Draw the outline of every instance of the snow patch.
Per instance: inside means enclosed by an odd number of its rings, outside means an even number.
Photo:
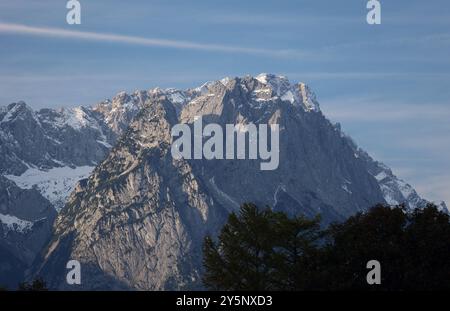
[[[284,76],[262,73],[255,78],[266,87],[258,89],[253,92],[256,96],[256,101],[266,101],[275,100],[279,98],[284,101],[289,101],[291,104],[300,106],[307,112],[313,111],[318,113],[320,110],[319,105],[316,99],[316,96],[305,83],[293,84],[290,83],[287,77]],[[275,95],[270,98],[261,98],[259,95],[267,89],[267,86]]]
[[[378,182],[379,182],[386,178],[387,177],[388,177],[386,173],[384,172],[386,171],[382,171],[379,173],[375,176],[374,176]]]
[[[281,98],[281,100],[285,101],[289,101],[289,102],[293,103],[295,102],[295,98],[292,92],[293,91],[289,91],[285,93]]]
[[[209,86],[215,83],[213,81],[209,81],[205,83],[199,87],[198,87],[193,90],[201,94],[202,95],[208,94],[209,90]]]
[[[76,107],[68,109],[63,108],[60,115],[55,120],[56,122],[54,123],[56,127],[61,128],[67,126],[71,127],[76,130],[80,130],[80,129],[88,127],[98,129],[98,125],[96,121],[91,119],[91,117],[86,113],[82,107]]]
[[[407,199],[414,195],[415,193],[415,192],[410,185],[406,183],[402,180],[398,180],[398,186],[400,191],[405,199]]]
[[[384,198],[387,204],[392,205],[397,205],[400,203],[394,198],[395,196],[395,191],[388,186],[384,184],[380,184],[380,188],[382,192]]]
[[[11,104],[11,105],[6,107],[2,107],[1,111],[0,112],[6,112],[6,113],[0,122],[0,124],[6,122],[4,123],[9,122],[18,117],[19,116],[15,116],[20,109],[23,108],[27,110],[31,111],[26,105],[24,102],[17,102],[19,103]],[[39,122],[34,115],[34,113],[32,113],[34,120],[39,123]],[[10,108],[8,111],[9,106]]]
[[[233,79],[230,77],[226,77],[220,80],[220,82],[225,86]]]
[[[56,210],[59,211],[64,205],[68,197],[74,188],[77,182],[80,180],[88,177],[95,167],[93,166],[83,166],[72,168],[66,166],[64,167],[58,167],[47,170],[40,170],[36,168],[30,168],[21,175],[20,176],[10,175],[5,175],[6,178],[16,183],[17,186],[23,189],[31,189],[35,187],[38,191],[54,205]]]
[[[24,233],[28,232],[32,227],[33,226],[33,222],[20,219],[14,216],[2,214],[0,214],[0,221],[5,229],[6,229],[6,232],[13,231],[17,232]]]
[[[174,89],[167,89],[169,90],[165,90],[169,93],[168,96],[169,100],[173,103],[178,104],[182,104],[186,102],[186,98],[182,92]]]

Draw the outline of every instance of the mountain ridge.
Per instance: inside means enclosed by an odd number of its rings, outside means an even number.
[[[142,108],[107,156],[71,196],[55,223],[55,233],[36,272],[46,277],[54,288],[69,289],[65,283],[62,262],[72,259],[78,259],[89,271],[82,289],[106,289],[125,288],[143,290],[200,289],[202,239],[207,234],[216,234],[225,221],[228,213],[236,211],[241,203],[249,201],[291,214],[303,213],[311,218],[320,212],[325,223],[341,220],[357,212],[366,210],[377,203],[386,203],[380,182],[386,179],[388,171],[362,151],[333,124],[324,117],[313,94],[300,84],[291,85],[285,77],[266,75],[255,78],[249,76],[210,82],[192,91],[189,101],[180,107],[165,90],[155,89],[150,92]],[[259,170],[258,160],[199,160],[173,159],[170,153],[171,136],[170,131],[174,124],[182,123],[191,126],[198,116],[202,116],[205,124],[213,123],[220,124],[276,123],[280,125],[280,166],[278,170],[265,172]],[[425,202],[405,201],[411,209]],[[377,180],[382,168],[386,178]]]
[[[255,77],[228,78],[208,82],[199,87],[184,90],[155,88],[147,91],[121,92],[111,99],[89,107],[32,110],[23,101],[0,108],[0,156],[5,160],[0,168],[1,214],[38,224],[43,217],[27,215],[31,202],[21,204],[22,212],[13,207],[20,201],[8,195],[10,187],[39,197],[47,222],[39,246],[50,238],[50,226],[57,214],[47,207],[52,206],[58,211],[66,205],[55,221],[55,233],[38,270],[52,278],[52,266],[61,265],[60,258],[74,256],[92,268],[93,288],[102,288],[114,283],[117,288],[162,289],[199,288],[200,259],[189,252],[201,252],[199,238],[208,232],[217,232],[229,212],[234,211],[245,201],[253,201],[292,214],[302,212],[309,216],[322,213],[326,222],[343,219],[376,203],[404,204],[410,209],[424,207],[427,202],[418,195],[412,187],[396,177],[388,167],[374,160],[343,133],[338,124],[332,124],[322,113],[315,95],[305,83],[292,83],[284,76],[262,74]],[[213,122],[221,124],[280,123],[283,146],[282,155],[297,155],[282,158],[280,172],[263,174],[255,169],[255,163],[247,160],[226,162],[210,161],[172,161],[167,149],[170,144],[170,128],[177,122],[191,124],[197,115],[202,115],[207,123]],[[137,226],[121,223],[136,240],[133,249],[122,243],[100,241],[98,250],[91,238],[116,227],[121,218],[144,223],[143,228],[154,237],[152,241],[139,235]],[[2,222],[3,231],[9,228],[3,238],[4,242],[17,238],[26,244],[33,239],[33,230],[26,235],[10,230],[11,226]],[[29,248],[22,254],[6,243],[6,252],[16,252],[26,265],[35,259],[39,261],[39,249]],[[178,260],[136,260],[128,256],[130,252],[139,257],[145,254],[171,256]],[[137,266],[131,268],[125,260],[108,261],[107,254],[116,250]],[[168,238],[157,239],[163,229],[171,236],[179,236],[177,247],[173,249]],[[54,288],[64,287],[63,280],[52,280]],[[161,199],[152,203],[152,199],[142,189]],[[248,180],[239,180],[235,176],[253,176]],[[114,215],[122,215],[117,219],[109,218],[111,208]],[[113,231],[118,240],[125,233]],[[110,200],[105,202],[99,201],[98,195]],[[182,210],[185,205],[190,206],[190,213]],[[168,265],[178,266],[175,274]],[[122,275],[131,274],[131,282]],[[92,217],[100,223],[87,222]],[[24,145],[35,152],[22,150]],[[178,223],[173,229],[168,223]],[[154,274],[148,266],[156,267]],[[292,172],[302,173],[300,177]]]

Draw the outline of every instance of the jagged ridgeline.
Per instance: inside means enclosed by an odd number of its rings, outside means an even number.
[[[0,260],[4,271],[23,271],[19,273],[1,274],[23,277],[25,269],[44,277],[51,288],[70,289],[65,281],[67,260],[76,259],[82,263],[82,289],[201,289],[201,247],[205,234],[216,234],[232,211],[236,211],[243,202],[253,202],[261,206],[267,205],[291,215],[301,213],[311,217],[320,213],[325,224],[343,219],[378,203],[404,204],[411,209],[424,206],[427,202],[418,196],[412,187],[396,177],[389,168],[375,161],[323,115],[315,96],[304,83],[295,84],[281,76],[263,74],[256,77],[226,78],[190,90],[156,89],[129,94],[121,93],[114,98],[91,107],[34,111],[23,103],[12,104],[0,109]],[[279,124],[280,134],[279,167],[272,171],[261,171],[259,160],[198,160],[174,159],[171,154],[171,129],[178,123],[192,124],[197,116],[202,116],[203,124]],[[12,254],[19,259],[13,264],[6,254]],[[9,276],[1,283],[12,283],[18,281]]]

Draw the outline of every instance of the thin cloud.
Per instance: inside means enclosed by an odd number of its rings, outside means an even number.
[[[420,36],[405,37],[387,38],[380,38],[376,39],[372,38],[368,40],[355,42],[345,42],[327,46],[323,47],[323,51],[327,51],[329,52],[343,50],[358,49],[376,47],[397,47],[412,46],[416,47],[429,48],[430,45],[448,46],[450,43],[450,33],[436,33]]]
[[[287,74],[287,76],[294,78],[301,78],[307,80],[333,80],[337,79],[356,80],[374,80],[379,79],[383,80],[390,79],[413,80],[422,79],[435,79],[450,78],[450,73],[432,73],[410,72],[305,72],[300,74],[296,73]]]
[[[450,158],[450,137],[445,133],[438,133],[440,134],[432,133],[417,133],[412,137],[404,137],[398,140],[398,146],[406,150],[417,152],[421,152],[431,156],[437,160],[437,157]]]
[[[438,202],[441,200],[445,201],[446,204],[450,204],[450,176],[446,175],[439,175],[430,177],[424,179],[421,183],[420,179],[416,181],[416,188],[419,193],[423,193],[425,197],[430,198]]]
[[[250,25],[262,27],[267,26],[271,27],[276,26],[282,27],[306,24],[321,26],[328,24],[328,25],[343,24],[351,24],[360,23],[365,20],[362,18],[339,16],[324,16],[298,15],[292,16],[265,14],[239,14],[234,12],[227,14],[205,14],[208,16],[202,20],[215,24],[231,24]]]
[[[335,120],[344,121],[373,122],[393,122],[413,120],[448,120],[450,117],[450,105],[437,103],[407,104],[403,102],[388,100],[380,98],[361,97],[361,98],[353,97],[355,98],[342,98],[326,100],[322,100],[322,108],[328,116]]]
[[[152,38],[114,34],[82,31],[68,30],[60,28],[41,27],[29,26],[21,24],[4,23],[0,23],[0,33],[10,33],[37,36],[52,37],[56,38],[85,40],[99,42],[110,42],[145,46],[169,48],[187,50],[196,50],[214,52],[232,53],[255,54],[264,55],[274,57],[304,57],[306,54],[295,50],[277,50],[261,48],[254,48],[214,44],[202,43],[187,41]]]

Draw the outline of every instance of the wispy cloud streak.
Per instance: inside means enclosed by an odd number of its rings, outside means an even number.
[[[253,48],[237,46],[203,43],[188,41],[163,39],[159,38],[152,38],[114,34],[82,31],[70,30],[60,28],[42,27],[29,26],[21,24],[4,23],[0,23],[0,33],[10,33],[37,36],[52,37],[66,39],[74,39],[101,42],[112,42],[116,43],[146,46],[188,50],[196,50],[213,52],[232,53],[256,54],[274,57],[301,57],[306,56],[302,52],[295,50],[280,50],[261,48]]]

